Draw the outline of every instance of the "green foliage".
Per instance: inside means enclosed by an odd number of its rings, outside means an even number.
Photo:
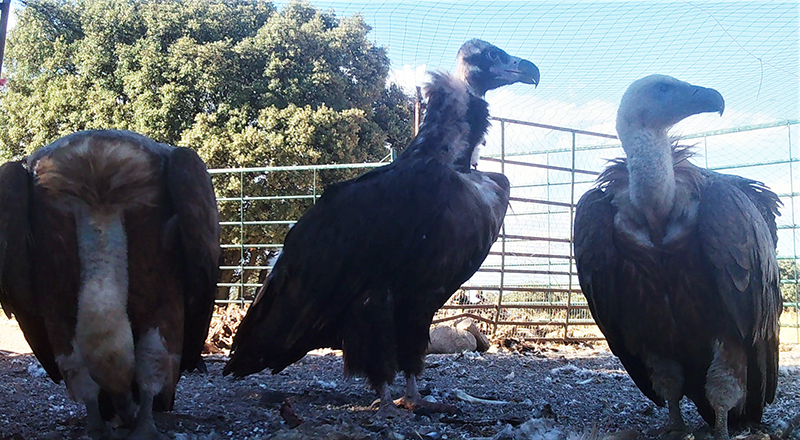
[[[800,293],[798,293],[798,268],[795,260],[778,260],[781,283],[780,289],[784,303],[796,303],[800,301]]]
[[[9,34],[6,64],[9,78],[6,91],[0,94],[0,161],[21,157],[62,136],[78,130],[96,128],[130,129],[167,143],[194,148],[211,168],[377,161],[386,155],[385,142],[402,148],[410,141],[410,100],[398,87],[384,87],[390,63],[383,48],[375,47],[367,37],[370,28],[360,16],[338,17],[331,11],[321,11],[303,2],[292,2],[279,12],[269,3],[258,1],[160,0],[30,0],[19,16],[16,28]],[[215,176],[218,197],[310,194],[327,184],[358,173],[337,171],[321,173],[277,173]],[[239,220],[243,205],[245,220],[274,220],[297,219],[312,201],[307,199],[296,203],[282,201],[220,202],[222,219]],[[237,228],[223,227],[223,243],[281,242],[286,227],[259,226],[246,229],[242,238]],[[261,264],[263,254],[246,252],[245,264]],[[239,251],[225,253],[225,265],[239,265]],[[231,272],[223,276],[227,282],[239,276]]]

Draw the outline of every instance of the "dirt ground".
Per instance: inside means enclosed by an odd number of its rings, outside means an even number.
[[[225,355],[206,356],[210,375],[189,374],[180,379],[175,411],[157,415],[158,428],[170,439],[228,439],[410,439],[576,440],[587,439],[626,440],[657,437],[668,416],[665,409],[657,407],[642,395],[604,344],[588,345],[549,345],[530,347],[521,352],[494,347],[488,354],[429,355],[419,387],[434,400],[454,404],[463,412],[455,417],[421,413],[388,420],[375,418],[374,395],[363,379],[343,377],[341,355],[333,351],[316,351],[278,375],[261,373],[237,380],[221,376]],[[64,386],[50,381],[14,330],[14,321],[0,320],[0,355],[0,439],[84,439],[85,410],[71,400]],[[765,410],[764,430],[781,437],[794,416],[800,415],[800,345],[786,345],[781,354],[781,374],[776,402]],[[698,440],[710,436],[689,402],[684,402],[684,413]],[[405,380],[399,377],[391,389],[396,398],[403,394]],[[797,429],[791,437],[800,440]]]

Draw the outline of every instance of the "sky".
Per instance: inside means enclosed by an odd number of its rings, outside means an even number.
[[[692,83],[719,90],[727,101],[725,118],[715,118],[710,115],[694,118],[686,133],[799,118],[798,94],[800,86],[798,2],[707,2],[673,1],[666,2],[458,1],[432,1],[316,0],[311,3],[321,8],[332,9],[340,16],[361,14],[372,27],[371,40],[386,49],[392,63],[393,77],[398,83],[409,86],[422,84],[425,70],[452,70],[459,45],[471,38],[485,39],[510,53],[530,60],[539,67],[542,77],[539,87],[517,85],[489,93],[492,115],[614,134],[612,115],[626,87],[636,79],[654,73],[667,74]]]
[[[392,64],[391,79],[411,91],[426,80],[426,70],[452,71],[459,46],[470,38],[485,39],[512,54],[528,59],[539,67],[542,79],[538,87],[518,84],[487,93],[491,115],[543,124],[614,134],[616,111],[623,92],[635,80],[654,73],[670,75],[694,84],[719,90],[726,100],[725,115],[707,114],[693,116],[675,126],[672,133],[681,136],[767,124],[779,124],[774,128],[690,140],[698,145],[695,163],[763,181],[784,197],[784,215],[778,222],[785,227],[797,223],[794,216],[800,216],[800,204],[787,195],[800,192],[800,165],[792,162],[800,159],[800,125],[786,126],[786,122],[800,120],[800,7],[798,2],[696,1],[593,2],[583,1],[483,1],[311,0],[314,6],[335,11],[338,16],[362,15],[372,29],[369,39],[386,49]],[[505,153],[521,155],[520,160],[569,167],[573,163],[570,153],[558,152],[571,147],[572,134],[512,125],[506,126]],[[507,166],[505,171],[516,188],[515,195],[568,202],[574,197],[567,182],[570,174]],[[512,213],[505,223],[520,231],[568,237],[570,221],[555,214],[544,217],[527,214],[542,207],[512,203]],[[610,159],[623,153],[618,147],[577,154],[576,167],[599,172]],[[783,255],[796,254],[800,238],[791,230],[785,230],[779,242]],[[497,122],[488,134],[485,155],[498,155],[501,142]],[[577,146],[619,145],[613,140],[577,135]],[[594,176],[584,176],[586,183],[576,186],[575,200],[590,186]],[[482,169],[497,169],[491,163]],[[276,2],[279,9],[287,2]]]

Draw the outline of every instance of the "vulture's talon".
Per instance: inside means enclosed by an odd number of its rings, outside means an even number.
[[[419,410],[424,410],[433,413],[443,413],[455,415],[461,413],[457,406],[453,405],[436,402],[430,402],[420,398],[413,398],[406,396],[395,400],[394,403],[397,407],[404,408],[415,412]]]

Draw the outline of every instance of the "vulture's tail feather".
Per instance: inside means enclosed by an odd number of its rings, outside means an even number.
[[[125,210],[154,204],[158,196],[157,173],[159,169],[151,157],[138,146],[127,142],[89,136],[65,148],[59,148],[40,160],[35,167],[36,184],[44,188],[58,207],[72,213],[75,219],[81,275],[74,349],[83,359],[93,380],[104,390],[123,392],[129,388],[135,373],[134,345],[131,325],[127,314],[128,286],[127,236],[123,222]]]

